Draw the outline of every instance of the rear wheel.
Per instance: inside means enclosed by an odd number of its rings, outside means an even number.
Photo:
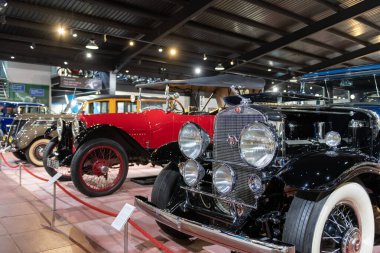
[[[20,150],[16,151],[11,153],[18,159],[24,161],[26,161],[26,156],[24,152]]]
[[[159,209],[166,209],[172,198],[178,191],[178,183],[181,175],[180,174],[178,168],[174,163],[170,163],[160,172],[156,179],[152,190],[151,199],[152,203],[156,205]],[[182,239],[187,239],[191,237],[186,234],[180,232],[157,221],[158,226],[166,233],[171,236],[175,238]]]
[[[43,166],[43,155],[44,149],[48,143],[50,139],[42,138],[34,141],[27,149],[25,155],[26,153],[26,158],[28,162],[36,166],[41,167]]]
[[[98,138],[85,143],[76,151],[71,164],[71,174],[73,182],[79,191],[88,196],[93,197],[103,196],[111,194],[119,189],[125,181],[128,171],[128,158],[122,146],[115,141],[103,138]]]
[[[374,217],[371,202],[367,193],[363,187],[357,183],[348,183],[339,187],[329,195],[319,201],[311,201],[296,197],[294,198],[287,215],[283,235],[283,241],[296,245],[296,252],[309,253],[329,252],[350,253],[371,253],[373,249],[374,237]]]
[[[60,166],[57,168],[48,165],[48,159],[50,159],[59,158],[52,153],[57,151],[56,150],[58,145],[58,139],[59,138],[55,137],[46,145],[43,156],[43,164],[46,171],[51,177],[54,177],[57,173],[61,173],[63,175],[58,179],[61,181],[70,181],[71,179],[70,167],[66,166]]]

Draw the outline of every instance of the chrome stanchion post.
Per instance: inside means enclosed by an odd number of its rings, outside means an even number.
[[[19,185],[21,186],[22,175],[21,172],[22,169],[21,168],[22,164],[20,164],[22,163],[18,164],[19,168]]]
[[[56,211],[56,183],[54,183],[53,186],[53,211]]]
[[[124,253],[127,253],[128,251],[128,221],[127,221],[124,226]]]

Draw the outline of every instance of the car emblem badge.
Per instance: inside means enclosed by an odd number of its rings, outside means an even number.
[[[239,106],[235,108],[235,112],[237,113],[241,113],[241,107]]]
[[[227,141],[230,146],[232,147],[236,145],[237,145],[238,141],[237,137],[232,135],[228,135]]]

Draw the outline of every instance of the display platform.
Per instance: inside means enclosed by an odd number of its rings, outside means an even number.
[[[91,248],[91,252],[99,252],[124,253],[124,233],[118,231],[111,227],[114,218],[97,212],[79,203],[67,195],[59,189],[57,189],[56,211],[55,212],[57,222],[54,229],[61,229],[62,224],[70,224],[78,232],[66,233],[73,240],[80,239],[84,237],[92,242]],[[94,198],[90,198],[78,192],[72,182],[65,182],[61,183],[65,188],[83,200],[99,208],[113,212],[118,212],[123,207],[125,203],[133,204],[135,195],[141,195],[150,197],[152,185],[140,185],[131,181],[131,178],[139,178],[157,175],[161,169],[160,167],[142,166],[134,166],[129,168],[128,178],[120,190],[113,194],[105,197]],[[147,216],[136,209],[131,218],[133,220],[157,240],[173,252],[178,252],[185,253],[189,252],[216,253],[229,253],[229,250],[220,246],[207,243],[198,239],[193,239],[189,241],[175,241],[161,231],[152,218]],[[25,171],[22,171],[21,187],[31,194],[31,196],[45,204],[45,210],[53,207],[53,187],[46,188],[45,182],[35,178]],[[138,231],[129,225],[129,252],[163,252]],[[19,170],[6,167],[3,162],[1,171],[7,178],[13,182],[14,188],[19,188]],[[37,175],[48,179],[48,175],[42,167],[37,167],[27,164],[25,166]],[[9,152],[3,155],[9,163],[13,165],[18,161]],[[71,251],[61,251],[64,252],[88,252],[88,249],[78,247]]]

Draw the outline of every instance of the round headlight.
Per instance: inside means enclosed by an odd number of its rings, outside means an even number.
[[[75,118],[72,122],[72,134],[74,139],[79,135],[80,129],[80,124],[77,118]]]
[[[63,122],[62,118],[59,118],[57,121],[57,125],[56,129],[57,131],[58,139],[61,140],[62,136],[64,122]]]
[[[326,134],[325,139],[326,145],[328,145],[330,147],[337,147],[341,142],[341,137],[339,133],[334,131],[330,131]]]
[[[213,174],[213,183],[215,188],[220,194],[224,195],[230,193],[233,189],[236,181],[236,177],[235,173],[231,167],[225,164],[223,164],[216,169]]]
[[[240,137],[240,154],[242,158],[249,164],[255,167],[260,169],[265,167],[272,161],[274,157],[276,152],[277,146],[275,135],[271,129],[264,124],[259,122],[255,122],[242,130]]]
[[[205,171],[201,164],[200,164],[194,160],[187,160],[183,165],[182,170],[182,174],[185,182],[188,186],[192,187],[199,183],[202,178],[204,177],[205,173]]]
[[[180,130],[178,139],[179,145],[181,151],[187,158],[194,159],[200,156],[206,149],[210,142],[210,139],[207,133],[197,125],[189,122],[182,126],[181,130]]]

